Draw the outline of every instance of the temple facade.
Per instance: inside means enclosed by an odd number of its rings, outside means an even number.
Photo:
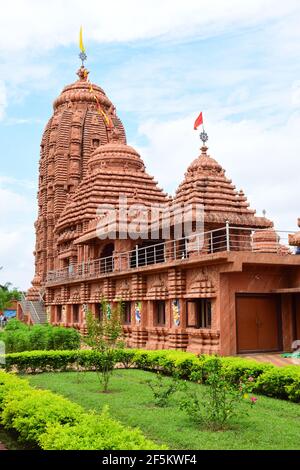
[[[300,339],[300,258],[297,254],[300,243],[300,234],[283,235],[275,231],[272,222],[264,217],[257,217],[249,205],[243,191],[237,191],[220,164],[209,155],[207,146],[203,143],[199,155],[190,165],[173,198],[167,195],[147,172],[142,159],[136,150],[127,145],[124,127],[116,113],[116,109],[102,89],[89,81],[87,70],[82,66],[78,72],[78,80],[65,88],[54,103],[54,112],[45,129],[41,143],[38,198],[38,217],[36,222],[35,273],[32,285],[20,306],[18,316],[29,322],[45,322],[85,330],[85,314],[90,309],[99,320],[104,314],[101,301],[105,299],[111,305],[122,300],[124,333],[128,347],[152,349],[170,348],[202,353],[219,353],[223,355],[257,352],[291,350],[293,341]],[[177,213],[189,207],[189,221],[193,231],[187,234]],[[128,237],[128,221],[134,226],[135,217],[140,215],[138,228]],[[152,220],[146,216],[154,209],[158,208],[154,238]],[[195,230],[201,217],[201,230]],[[203,208],[200,217],[197,207]]]

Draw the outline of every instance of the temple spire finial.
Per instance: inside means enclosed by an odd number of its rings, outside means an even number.
[[[81,66],[77,72],[77,74],[79,78],[79,80],[86,81],[88,80],[88,76],[89,72],[85,67],[84,63],[87,59],[87,54],[86,56],[85,48],[83,42],[82,30],[82,26],[80,27],[79,40],[79,48],[80,50],[79,57],[81,60]]]
[[[202,144],[203,144],[202,148],[206,147],[206,143],[208,140],[208,136],[204,129],[204,125],[203,114],[201,111],[200,113],[196,120],[195,121],[194,126],[194,130],[197,130],[199,126],[203,125],[202,126],[202,131],[200,134],[200,139],[202,140]]]
[[[87,54],[86,56],[85,48],[83,43],[82,26],[80,27],[79,40],[79,45],[80,51],[79,58],[80,58],[82,63],[82,67],[84,67],[84,63],[87,59]]]
[[[206,143],[208,140],[208,135],[205,131],[203,126],[202,128],[202,132],[200,134],[200,138],[202,142],[204,148],[205,146],[206,148]]]

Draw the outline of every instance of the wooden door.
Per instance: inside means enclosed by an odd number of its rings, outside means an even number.
[[[300,294],[296,294],[294,297],[294,340],[300,340]]]
[[[238,296],[236,304],[237,332],[237,352],[272,351],[276,351],[280,349],[279,333],[281,328],[279,319],[278,302],[276,296]]]

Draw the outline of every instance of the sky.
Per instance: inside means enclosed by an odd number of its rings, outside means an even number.
[[[33,276],[34,223],[37,212],[36,202],[39,149],[43,129],[52,112],[52,103],[66,84],[74,82],[80,63],[78,56],[78,33],[82,24],[90,79],[101,86],[117,108],[117,112],[126,127],[128,143],[139,151],[146,164],[148,173],[153,175],[163,189],[172,195],[183,178],[187,167],[199,154],[199,134],[193,130],[193,123],[199,112],[203,112],[205,128],[209,137],[209,152],[226,170],[226,174],[239,189],[243,189],[252,207],[261,216],[264,210],[278,230],[295,231],[299,215],[300,131],[300,1],[293,0],[166,0],[114,0],[113,4],[103,0],[11,0],[1,9],[0,26],[0,237],[0,283],[9,282],[22,289],[28,289]]]

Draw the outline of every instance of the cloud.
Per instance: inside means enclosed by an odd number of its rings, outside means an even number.
[[[33,252],[34,246],[34,221],[36,210],[34,192],[35,187],[31,181],[18,180],[10,177],[0,176],[0,264],[3,268],[0,272],[0,283],[10,282],[22,289],[27,289],[33,276],[34,264]]]
[[[9,185],[13,185],[14,187],[18,187],[27,189],[31,190],[36,189],[36,183],[32,181],[19,179],[11,177],[0,175],[0,190],[3,189],[1,186]]]
[[[34,238],[32,228],[20,227],[16,230],[0,231],[0,266],[2,266],[2,270],[0,272],[0,284],[3,284],[7,282],[12,282],[13,285],[23,290],[27,290],[30,285],[30,281],[33,277],[34,273],[34,261],[33,254]]]
[[[179,0],[153,0],[149,2],[142,2],[138,0],[115,0],[113,5],[104,0],[63,0],[53,0],[49,2],[42,2],[38,0],[15,0],[6,4],[0,19],[0,50],[7,52],[19,50],[27,50],[31,52],[68,45],[77,41],[79,25],[83,23],[86,41],[93,40],[100,42],[122,42],[155,38],[168,37],[175,38],[192,36],[207,37],[222,33],[225,29],[232,28],[252,27],[263,22],[281,18],[286,15],[294,14],[299,9],[298,0],[253,0],[244,3],[239,0],[209,0],[190,0],[186,3]],[[13,40],[9,40],[11,36],[11,25],[14,25],[13,32]]]
[[[5,112],[7,105],[7,101],[6,88],[4,83],[1,79],[0,82],[0,121],[4,118]]]
[[[42,119],[38,118],[16,118],[12,117],[7,119],[6,118],[5,124],[14,126],[15,125],[24,125],[29,124],[27,125],[36,124],[40,124],[45,122]]]

